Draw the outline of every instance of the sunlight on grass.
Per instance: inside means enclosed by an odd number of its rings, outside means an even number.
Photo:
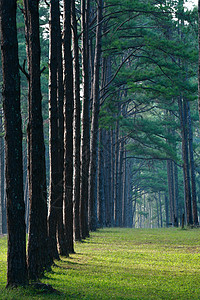
[[[76,253],[67,258],[62,257],[61,261],[56,261],[56,266],[52,267],[52,272],[47,273],[43,282],[50,284],[56,289],[60,291],[61,295],[39,293],[30,288],[14,290],[5,290],[6,276],[6,242],[5,238],[0,238],[0,258],[1,264],[0,268],[1,272],[0,285],[1,290],[0,299],[96,299],[188,299],[200,299],[200,233],[199,229],[182,230],[173,228],[167,229],[112,229],[103,229],[91,234],[91,237],[82,243],[76,243],[75,248]]]

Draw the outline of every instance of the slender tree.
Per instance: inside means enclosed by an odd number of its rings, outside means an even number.
[[[89,107],[90,103],[89,98],[89,40],[88,29],[90,6],[90,0],[81,0],[81,17],[82,39],[82,76],[83,94],[82,105],[81,126],[82,130],[81,131],[81,167],[80,174],[81,178],[80,187],[80,228],[81,236],[83,239],[89,236],[88,219],[88,185],[89,165],[90,153],[89,140],[90,136],[89,134],[90,126]]]
[[[80,112],[81,108],[80,97],[80,73],[79,54],[78,37],[77,26],[76,13],[75,0],[72,0],[72,15],[71,19],[72,25],[72,36],[73,56],[73,60],[74,94],[74,101],[73,124],[73,163],[74,167],[73,182],[73,209],[74,219],[73,217],[74,223],[74,236],[75,240],[81,240],[80,225],[80,185],[80,136],[81,138],[80,131]]]
[[[64,212],[65,232],[67,240],[70,254],[74,252],[73,235],[73,204],[72,200],[73,190],[73,71],[72,62],[71,39],[71,0],[64,0],[64,13],[63,36],[63,41],[64,63],[64,197]]]
[[[52,258],[59,259],[57,247],[56,229],[58,220],[58,214],[59,184],[58,167],[59,169],[58,152],[58,120],[57,97],[57,65],[58,65],[57,61],[58,57],[57,52],[58,48],[57,45],[57,41],[58,23],[57,18],[59,18],[59,12],[58,8],[59,0],[51,0],[50,7],[49,37],[49,145],[50,167],[50,175],[49,198],[49,208],[48,225],[49,243],[50,253]]]
[[[91,126],[90,152],[89,179],[89,185],[88,198],[89,208],[88,212],[89,222],[89,228],[91,231],[95,231],[97,226],[97,219],[96,204],[95,193],[96,181],[97,151],[98,129],[98,124],[100,104],[99,93],[100,66],[101,60],[102,27],[103,15],[103,0],[99,0],[97,3],[97,16],[96,39],[95,53],[94,62],[94,66],[93,85],[92,89],[93,93],[92,117]]]
[[[57,64],[57,99],[58,121],[58,190],[58,198],[57,202],[58,216],[57,230],[58,246],[59,254],[61,255],[68,256],[68,249],[67,242],[64,231],[63,214],[63,187],[64,157],[64,117],[63,112],[64,96],[63,73],[63,66],[62,43],[62,39],[60,19],[60,6],[58,1],[57,3],[57,13],[59,17],[56,19],[58,24],[57,25]]]

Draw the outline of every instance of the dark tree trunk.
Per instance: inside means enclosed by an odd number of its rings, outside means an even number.
[[[68,256],[68,249],[67,242],[64,231],[63,214],[63,183],[64,161],[64,119],[63,112],[64,96],[63,73],[63,68],[62,45],[62,38],[60,21],[60,17],[57,20],[58,24],[57,25],[58,30],[57,33],[57,98],[58,120],[58,190],[59,188],[58,194],[58,198],[57,202],[58,206],[58,214],[57,231],[57,235],[59,255]],[[60,10],[59,3],[57,3],[58,16],[60,16]]]
[[[97,181],[97,210],[98,226],[101,228],[103,228],[105,224],[105,203],[104,184],[104,172],[105,174],[104,165],[103,146],[104,133],[102,128],[99,131],[99,138],[98,157],[98,162]]]
[[[158,199],[158,195],[155,195],[156,204],[157,216],[157,226],[159,229],[160,225],[160,213]]]
[[[6,203],[5,186],[5,153],[4,144],[4,140],[2,137],[0,140],[0,175],[1,193],[1,199],[2,217],[2,233],[5,234],[7,233],[7,229],[6,210]],[[1,116],[1,127],[2,125],[2,114]]]
[[[80,216],[79,212],[80,200],[80,112],[81,108],[80,99],[80,76],[79,53],[78,39],[77,28],[76,11],[75,4],[75,0],[72,0],[72,34],[73,56],[73,63],[74,85],[74,104],[73,127],[73,163],[74,167],[73,182],[73,211],[74,219],[73,217],[74,223],[74,236],[75,240],[81,240],[80,225]]]
[[[114,216],[115,226],[119,226],[119,176],[118,172],[119,156],[119,140],[118,142],[119,134],[119,123],[117,120],[116,124],[115,139],[115,157],[114,174]]]
[[[158,195],[159,204],[160,216],[160,226],[162,229],[163,225],[163,222],[162,209],[161,194],[159,190]]]
[[[165,193],[165,207],[166,221],[166,227],[170,226],[169,225],[169,203],[167,195]]]
[[[67,240],[69,253],[74,253],[73,232],[73,204],[72,200],[73,190],[73,70],[72,63],[71,40],[71,0],[64,0],[64,10],[63,41],[64,63],[64,197],[64,215],[65,229],[65,233]]]
[[[192,197],[192,205],[193,219],[194,225],[198,225],[199,221],[198,223],[197,205],[196,188],[195,169],[194,164],[193,145],[193,138],[192,125],[190,111],[190,106],[188,100],[186,104],[187,106],[186,108],[187,110],[188,131],[189,149],[190,165],[191,177]]]
[[[104,187],[105,193],[105,199],[106,205],[105,203],[106,210],[105,215],[106,221],[105,219],[106,225],[107,227],[111,227],[112,221],[112,188],[111,173],[112,169],[111,164],[111,135],[110,137],[111,132],[109,129],[106,134],[106,144],[104,150],[104,167],[106,170],[106,178],[104,182],[105,189]]]
[[[111,129],[111,226],[115,225],[114,224],[114,197],[115,191],[114,193],[115,187],[115,133],[113,129]]]
[[[173,167],[172,162],[173,161],[169,160],[167,162],[167,168],[168,184],[168,189],[169,203],[170,215],[170,219],[174,226],[174,184]]]
[[[122,227],[122,218],[123,204],[122,206],[123,200],[122,202],[123,196],[123,173],[124,153],[124,143],[123,139],[120,143],[119,160],[119,226]]]
[[[83,239],[89,236],[88,219],[88,184],[89,168],[90,152],[90,148],[89,143],[90,145],[89,129],[90,123],[89,112],[90,108],[89,93],[89,57],[88,34],[88,21],[90,6],[89,8],[90,2],[89,0],[81,0],[81,17],[82,39],[82,76],[83,94],[82,107],[81,126],[82,130],[81,135],[81,174],[80,197],[80,228],[81,236]]]
[[[16,21],[16,0],[8,1],[2,0],[0,3],[0,17],[2,62],[3,76],[3,100],[5,135],[5,147],[6,169],[6,184],[7,206],[8,249],[7,256],[7,286],[16,286],[28,284],[27,274],[26,253],[26,237],[25,214],[24,196],[23,189],[23,174],[22,151],[22,136],[20,102],[20,78],[19,71],[18,48]]]
[[[178,169],[177,165],[173,162],[173,170],[174,186],[174,224],[177,228],[178,226],[178,222],[179,224],[178,217]]]
[[[27,54],[29,77],[29,112],[28,135],[28,163],[29,185],[30,212],[29,225],[28,254],[28,271],[30,279],[36,279],[44,273],[44,269],[50,265],[47,243],[48,245],[47,232],[47,202],[46,181],[45,150],[43,130],[42,108],[41,103],[42,99],[40,77],[41,73],[40,68],[40,49],[39,26],[39,1],[28,0],[24,0],[27,49]]]
[[[188,150],[188,134],[186,126],[187,124],[187,116],[186,105],[180,95],[178,98],[179,113],[181,128],[182,148],[183,165],[184,185],[185,204],[186,210],[186,214],[187,224],[189,225],[193,223],[192,216],[191,198],[190,183],[189,167]]]
[[[188,140],[187,121],[187,117],[186,102],[180,97],[178,98],[179,112],[181,127],[182,147],[183,166],[184,182],[185,201],[186,209],[187,224],[190,225],[193,223],[192,216],[191,194],[190,183],[189,165],[188,150]]]
[[[57,99],[57,57],[58,59],[57,50],[57,41],[58,23],[57,18],[59,18],[59,10],[57,9],[59,4],[59,0],[51,0],[50,5],[50,10],[49,33],[49,147],[50,169],[49,199],[49,209],[48,224],[49,246],[49,252],[53,260],[54,259],[59,259],[59,256],[57,247],[57,243],[56,230],[58,218],[57,211],[58,213],[59,186],[58,165],[58,122]]]
[[[103,0],[99,0],[97,3],[97,16],[96,39],[95,53],[94,64],[94,69],[93,86],[92,91],[93,89],[93,100],[92,113],[91,132],[90,153],[91,153],[90,157],[89,174],[89,189],[88,193],[89,209],[89,214],[88,212],[89,220],[89,228],[91,231],[95,231],[97,226],[96,206],[95,191],[96,182],[97,150],[98,129],[99,111],[100,107],[99,90],[100,67],[101,57],[101,51],[102,29],[102,23],[103,15],[102,17],[103,5]]]

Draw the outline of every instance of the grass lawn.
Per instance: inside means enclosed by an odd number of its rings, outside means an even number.
[[[60,291],[60,294],[52,294],[41,291],[39,292],[30,287],[23,289],[22,288],[11,290],[5,289],[6,281],[6,237],[0,238],[0,299],[89,299],[93,300],[106,299],[177,299],[200,299],[200,229],[190,229],[184,230],[172,228],[168,229],[126,229],[112,228],[110,229],[103,229],[91,234],[91,237],[82,243],[75,243],[75,249],[76,253],[67,258],[62,257],[61,261],[56,261],[56,266],[52,268],[52,272],[47,273],[42,282],[50,284],[56,289]]]

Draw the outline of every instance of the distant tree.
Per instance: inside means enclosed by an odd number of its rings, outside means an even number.
[[[18,48],[16,21],[16,1],[14,0],[8,1],[2,0],[0,1],[1,39],[2,60],[3,78],[3,103],[5,123],[5,132],[6,176],[7,213],[8,243],[8,252],[7,261],[8,265],[7,274],[7,286],[13,286],[24,285],[28,283],[27,275],[26,252],[26,239],[25,216],[25,210],[23,188],[23,177],[22,154],[22,136],[20,104],[20,78],[19,71]]]

